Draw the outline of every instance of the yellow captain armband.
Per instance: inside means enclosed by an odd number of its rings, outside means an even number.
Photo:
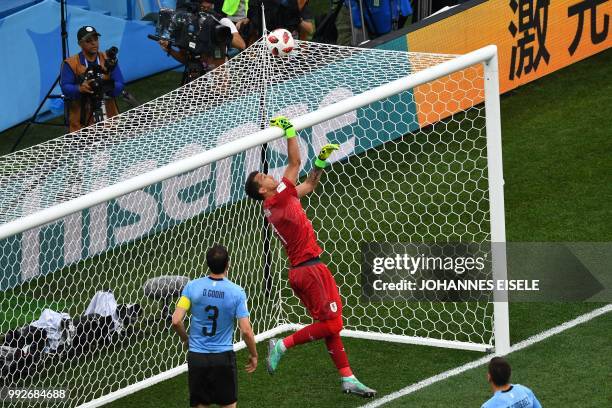
[[[181,308],[188,311],[190,309],[191,303],[189,299],[185,296],[181,296],[181,297],[177,303],[176,307],[179,308]]]

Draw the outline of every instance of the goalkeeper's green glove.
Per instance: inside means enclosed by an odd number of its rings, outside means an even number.
[[[270,121],[270,125],[272,126],[281,128],[285,133],[285,137],[288,139],[292,138],[296,136],[296,130],[288,119],[284,116],[279,116],[274,118]]]
[[[316,159],[314,164],[316,168],[322,169],[326,168],[327,164],[327,160],[332,153],[334,151],[339,149],[339,145],[337,144],[327,144],[321,148],[321,150],[317,158]]]

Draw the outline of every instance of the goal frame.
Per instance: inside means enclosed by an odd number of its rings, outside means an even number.
[[[387,83],[383,85],[292,119],[293,126],[299,131],[400,93],[481,63],[484,69],[484,99],[486,125],[490,222],[492,249],[493,279],[504,280],[507,276],[505,241],[505,228],[501,128],[497,46],[489,45],[427,69]],[[283,130],[270,126],[245,138],[238,139],[121,182],[26,216],[0,226],[0,240],[58,220],[66,216],[193,170],[283,137]],[[509,316],[507,299],[503,299],[495,292],[493,302],[493,319],[494,345],[482,344],[352,330],[342,330],[341,335],[347,337],[434,346],[504,354],[510,351],[509,328]],[[80,407],[97,407],[185,372],[188,366],[184,364],[86,403]],[[273,329],[257,334],[256,340],[261,341],[286,331],[298,329],[303,325],[283,323]],[[235,350],[245,348],[243,341],[235,344]]]

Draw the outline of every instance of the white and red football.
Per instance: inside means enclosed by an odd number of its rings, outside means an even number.
[[[267,34],[266,41],[269,51],[275,56],[285,57],[289,55],[295,47],[295,42],[292,35],[288,30],[284,29],[277,29]]]

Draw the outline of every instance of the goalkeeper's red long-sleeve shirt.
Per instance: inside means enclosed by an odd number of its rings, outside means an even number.
[[[264,200],[263,206],[265,216],[272,226],[276,234],[281,241],[285,249],[292,267],[308,260],[317,257],[322,253],[322,249],[318,245],[312,225],[305,212],[298,197],[295,185],[288,179],[283,177],[276,190],[277,194]]]

